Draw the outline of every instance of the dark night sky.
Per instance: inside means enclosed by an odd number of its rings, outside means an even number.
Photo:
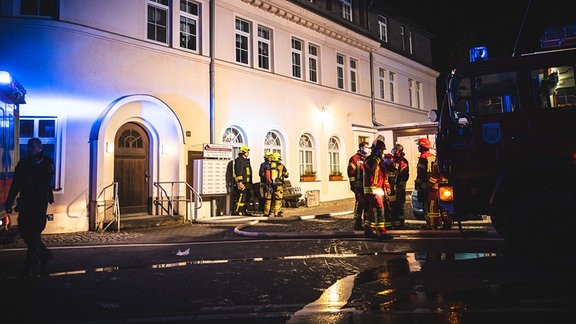
[[[443,80],[453,67],[469,60],[469,48],[483,45],[488,47],[489,58],[506,57],[540,50],[540,38],[543,34],[545,28],[576,24],[576,15],[573,8],[575,4],[572,0],[501,0],[471,1],[443,0],[437,1],[381,0],[397,8],[399,14],[421,25],[433,35],[432,42],[433,62],[434,66],[441,74],[437,81],[439,87],[443,89]],[[528,11],[525,17],[527,6]]]

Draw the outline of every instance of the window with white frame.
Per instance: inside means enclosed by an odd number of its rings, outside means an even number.
[[[342,175],[340,164],[340,143],[337,137],[333,136],[329,139],[328,146],[329,168],[330,175]]]
[[[303,42],[300,40],[292,37],[291,42],[291,47],[292,69],[292,76],[299,79],[302,79],[302,46]]]
[[[421,99],[422,95],[422,83],[418,81],[416,81],[415,86],[415,94],[416,108],[422,108],[422,103]]]
[[[250,52],[250,35],[251,23],[243,19],[237,18],[235,20],[235,42],[236,40],[235,49],[236,49],[235,58],[236,62],[247,65],[249,64]]]
[[[58,18],[58,1],[54,0],[20,0],[20,15],[32,16],[45,17]]]
[[[147,11],[148,15],[147,20],[147,39],[166,44],[168,43],[168,30],[169,18],[168,14],[169,10],[169,0],[148,0],[148,4]]]
[[[258,68],[265,70],[270,71],[271,67],[271,38],[272,32],[269,28],[259,25],[258,28]]]
[[[239,151],[239,148],[243,145],[247,145],[245,140],[245,136],[243,134],[241,130],[235,127],[232,126],[227,128],[224,132],[222,139],[223,143],[232,145],[233,149],[233,157],[236,157]]]
[[[353,59],[350,59],[349,64],[349,68],[350,68],[349,72],[350,76],[350,91],[353,92],[357,92],[357,60]]]
[[[383,16],[378,16],[379,31],[380,35],[379,36],[381,41],[388,42],[388,37],[387,22],[387,18]]]
[[[315,147],[311,135],[307,134],[303,134],[300,138],[299,143],[299,170],[300,176],[312,174],[315,174],[314,157],[314,149]]]
[[[347,20],[350,21],[352,21],[352,0],[341,0],[342,2],[342,17]]]
[[[413,54],[413,35],[412,31],[408,31],[408,38],[407,40],[409,53],[412,54]]]
[[[414,95],[414,80],[410,79],[408,79],[408,83],[409,105],[410,107],[414,107],[414,99],[413,101]]]
[[[318,83],[318,79],[319,57],[319,47],[315,45],[309,43],[308,48],[308,65],[309,77],[309,81],[316,83]]]
[[[379,95],[381,99],[385,99],[385,86],[386,80],[385,73],[386,73],[385,69],[381,68],[379,68]]]
[[[406,37],[405,35],[406,31],[404,26],[401,26],[400,29],[401,42],[402,50],[405,51],[406,49]]]
[[[337,54],[336,57],[336,62],[337,82],[337,87],[340,89],[344,89],[344,84],[345,86],[344,78],[345,58],[342,54]]]
[[[36,137],[40,139],[43,145],[43,154],[44,154],[52,158],[55,163],[56,173],[52,183],[56,189],[61,189],[61,182],[60,177],[61,173],[60,148],[58,143],[57,118],[53,117],[34,117],[20,116],[20,137],[19,141],[20,153],[20,160],[28,156],[27,143],[29,139]]]
[[[199,44],[198,32],[199,20],[199,4],[193,1],[184,0],[180,0],[180,47],[190,50],[194,52],[198,52]]]
[[[395,102],[395,74],[394,72],[390,72],[388,73],[389,95],[389,101],[394,102]]]
[[[266,135],[264,142],[264,152],[269,152],[282,154],[280,155],[283,156],[285,155],[283,153],[282,140],[279,134],[275,131],[269,131]]]

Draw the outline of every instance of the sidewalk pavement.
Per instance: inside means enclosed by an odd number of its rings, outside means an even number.
[[[67,246],[79,246],[121,244],[151,244],[195,242],[225,240],[238,240],[272,238],[363,238],[365,233],[353,229],[354,221],[353,216],[354,198],[322,202],[317,206],[311,207],[302,206],[295,208],[284,208],[283,217],[243,216],[219,216],[197,220],[192,223],[123,230],[119,232],[109,229],[105,232],[96,232],[92,231],[56,234],[42,234],[43,241],[48,247]],[[388,230],[389,234],[408,234],[412,231],[419,231],[426,222],[417,220],[410,214],[406,218],[406,230]],[[0,249],[17,248],[24,248],[25,244],[19,237],[14,243],[0,245]],[[489,224],[489,220],[477,221],[479,227],[486,228]],[[442,232],[450,232],[455,234],[459,232],[457,228],[447,231],[428,231],[438,234]]]

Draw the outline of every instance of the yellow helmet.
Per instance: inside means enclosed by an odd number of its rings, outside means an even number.
[[[281,161],[281,157],[280,153],[276,152],[274,153],[273,153],[271,158],[273,162],[274,161],[277,162],[277,161]]]
[[[271,158],[273,154],[272,152],[268,151],[266,151],[264,155],[264,158],[267,159]]]
[[[250,150],[248,146],[244,145],[245,146],[241,146],[239,149],[239,153],[243,153],[242,154],[249,152]]]

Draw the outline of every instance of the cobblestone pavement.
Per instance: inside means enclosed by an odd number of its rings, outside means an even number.
[[[284,208],[283,217],[273,217],[269,218],[256,214],[251,217],[227,216],[220,216],[202,220],[189,224],[161,226],[139,229],[129,229],[118,232],[111,230],[104,232],[96,232],[92,231],[57,234],[43,234],[43,240],[48,247],[62,246],[115,244],[136,244],[177,243],[195,241],[204,241],[246,239],[257,237],[254,233],[291,233],[295,235],[299,233],[316,233],[324,235],[331,233],[336,233],[362,236],[362,232],[353,230],[354,222],[353,218],[354,198],[325,202],[321,202],[318,206],[310,207],[302,206],[295,208]],[[420,229],[426,222],[415,220],[411,212],[411,205],[408,200],[405,210],[406,220],[405,229]],[[12,243],[0,245],[0,249],[25,247],[24,243],[20,238]],[[490,220],[483,220],[478,222],[480,226],[487,226]]]

